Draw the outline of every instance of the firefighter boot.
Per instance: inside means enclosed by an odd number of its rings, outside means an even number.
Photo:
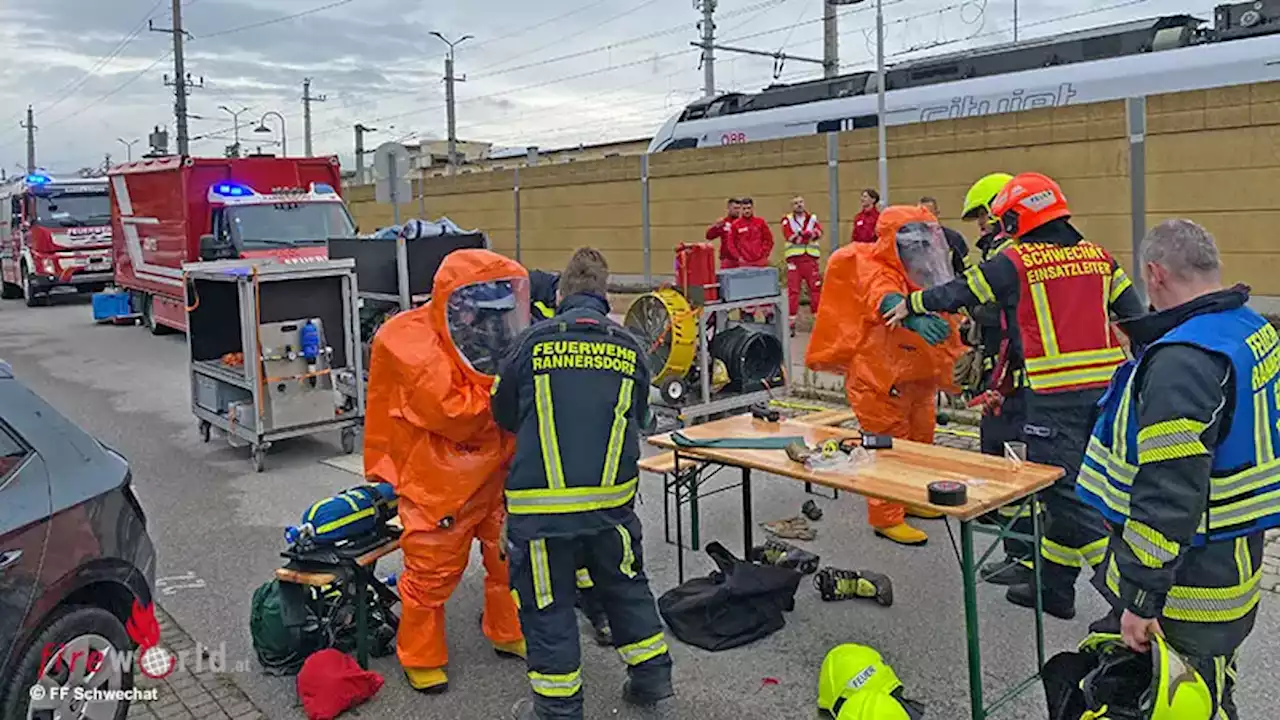
[[[887,575],[866,571],[856,571],[842,570],[826,566],[815,575],[814,584],[824,601],[833,601],[860,598],[874,599],[879,604],[887,607],[893,604],[893,591],[891,579]]]
[[[1008,557],[1004,560],[992,562],[985,565],[980,569],[979,575],[982,580],[992,584],[1004,586],[1012,586],[1024,584],[1031,584],[1034,580],[1034,571],[1026,565],[1027,561]]]
[[[449,686],[447,676],[443,668],[404,668],[405,675],[410,685],[416,691],[428,694],[436,694],[445,692]]]
[[[883,528],[874,528],[874,532],[880,536],[903,545],[914,546],[927,544],[928,537],[926,533],[906,523],[900,523],[894,526]]]
[[[1044,612],[1064,620],[1074,619],[1076,612],[1074,605],[1074,586],[1068,589],[1058,590],[1045,587],[1041,593],[1041,599]],[[1027,608],[1035,609],[1036,590],[1033,583],[1027,583],[1009,587],[1006,593],[1006,598],[1010,603]]]
[[[512,708],[509,715],[510,720],[538,720],[533,701],[526,698],[522,698],[515,703]]]
[[[1090,634],[1121,634],[1121,621],[1123,610],[1112,609],[1108,614],[1090,624],[1088,628]]]
[[[817,571],[820,559],[818,555],[781,541],[773,539],[768,539],[763,544],[753,547],[748,555],[748,561],[795,570],[807,574],[811,574]]]
[[[943,513],[933,510],[925,508],[908,505],[905,508],[905,514],[908,516],[923,519],[939,519],[943,517]]]
[[[651,685],[647,684],[642,687],[635,683],[633,678],[627,678],[624,682],[622,692],[623,700],[630,704],[640,706],[652,706],[674,696],[674,690],[668,674],[666,681]]]

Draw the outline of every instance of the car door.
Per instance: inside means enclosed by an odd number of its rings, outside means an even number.
[[[7,416],[24,411],[19,403],[23,393],[15,393],[17,382],[6,376],[4,364],[0,362],[0,649],[0,677],[6,677],[21,650],[18,646],[30,608],[39,591],[40,570],[50,531],[50,483],[43,460],[7,420]]]

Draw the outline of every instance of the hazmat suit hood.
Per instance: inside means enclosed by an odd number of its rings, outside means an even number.
[[[497,426],[489,410],[489,396],[494,379],[467,350],[475,342],[489,355],[500,350],[489,336],[477,339],[460,331],[475,328],[475,313],[512,314],[528,325],[528,272],[516,262],[488,250],[464,249],[448,254],[435,275],[431,300],[426,305],[393,316],[378,330],[373,342],[366,407],[364,458],[366,476],[391,483],[402,496],[407,496],[416,504],[445,518],[484,484],[495,486],[490,491],[501,493],[504,473],[514,450],[514,439]],[[518,335],[519,321],[506,326]],[[473,328],[460,328],[470,320]]]
[[[876,225],[876,240],[871,256],[887,271],[896,271],[910,291],[920,290],[942,284],[954,278],[954,272],[950,260],[950,250],[941,227],[933,214],[922,207],[892,206],[882,211]]]

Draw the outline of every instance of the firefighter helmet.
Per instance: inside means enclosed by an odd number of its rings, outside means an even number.
[[[1061,187],[1049,177],[1039,173],[1024,173],[1016,176],[1000,191],[991,203],[991,214],[1000,220],[1002,230],[1010,237],[1018,238],[1035,229],[1057,219],[1070,217],[1071,213]]]
[[[1014,176],[1006,173],[992,173],[981,178],[972,185],[966,193],[962,211],[962,219],[967,221],[975,219],[980,210],[984,210],[991,216],[991,202]]]
[[[839,720],[908,720],[911,716],[897,697],[903,686],[895,673],[883,660],[880,654],[872,648],[855,644],[842,644],[830,650],[824,659],[820,672],[817,706]]]
[[[1052,659],[1046,669],[1055,668],[1053,682],[1046,681],[1046,695],[1050,697],[1050,716],[1055,719],[1113,718],[1117,720],[1210,720],[1214,717],[1215,705],[1212,693],[1201,675],[1159,635],[1152,638],[1149,653],[1137,653],[1129,649],[1118,634],[1095,633],[1090,635],[1080,644],[1078,653],[1064,653]]]

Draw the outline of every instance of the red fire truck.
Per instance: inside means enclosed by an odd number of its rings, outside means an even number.
[[[155,335],[171,329],[186,332],[186,313],[182,266],[187,263],[230,258],[272,257],[285,262],[304,262],[327,259],[327,238],[354,235],[355,226],[340,195],[340,173],[337,157],[313,158],[279,158],[261,155],[244,158],[201,158],[170,156],[123,164],[110,169],[111,219],[114,232],[115,285],[131,291],[133,308]]]
[[[29,306],[42,305],[54,289],[66,287],[79,292],[98,292],[112,281],[112,243],[107,182],[105,178],[78,178],[56,179],[42,173],[34,173],[17,179],[0,189],[0,296],[6,299],[23,298]]]

